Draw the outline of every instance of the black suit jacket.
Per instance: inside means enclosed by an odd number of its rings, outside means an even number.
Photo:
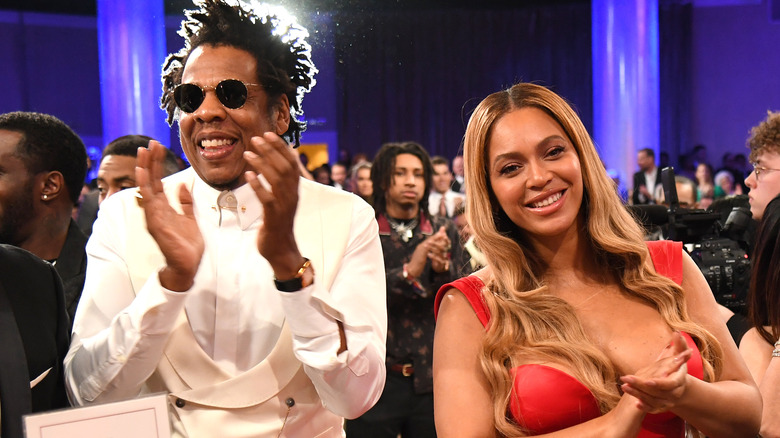
[[[637,205],[643,204],[647,204],[647,201],[643,202],[639,199],[639,186],[645,186],[646,184],[644,172],[640,170],[639,172],[634,173],[633,178],[633,183],[632,204]],[[656,175],[655,182],[656,180],[656,187],[651,187],[647,188],[652,195],[657,186],[661,184],[660,168],[656,167],[655,171]]]
[[[65,390],[62,364],[69,345],[69,321],[65,310],[62,285],[58,275],[51,265],[28,252],[19,248],[2,244],[0,248],[0,344],[2,348],[0,355],[0,396],[3,438],[23,438],[22,415],[59,408],[68,406]],[[31,390],[30,383],[37,378],[41,379]]]
[[[87,238],[81,230],[75,221],[71,220],[66,239],[58,257],[55,267],[62,281],[64,292],[65,304],[70,321],[69,327],[71,327],[79,300],[83,289],[85,279],[87,260],[85,249]]]

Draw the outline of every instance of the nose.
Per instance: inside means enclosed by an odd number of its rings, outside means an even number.
[[[526,185],[530,188],[542,188],[550,182],[552,178],[552,174],[542,162],[536,161],[535,160],[527,163],[527,177]]]
[[[409,172],[409,173],[404,174],[403,178],[404,180],[404,184],[408,186],[414,186],[416,182],[416,177],[413,173]]]
[[[199,122],[208,122],[216,119],[219,120],[223,120],[226,115],[226,109],[219,100],[214,89],[209,89],[205,91],[205,96],[203,101],[193,114]]]
[[[751,189],[755,188],[757,184],[757,180],[755,174],[755,170],[752,170],[744,182],[746,186]]]

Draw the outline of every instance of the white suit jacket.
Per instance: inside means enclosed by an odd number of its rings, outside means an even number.
[[[265,359],[250,370],[233,377],[224,372],[198,345],[184,310],[182,310],[155,371],[146,383],[148,392],[169,392],[173,433],[177,436],[202,437],[254,437],[261,436],[276,437],[282,430],[282,436],[297,437],[343,437],[342,418],[325,408],[312,382],[305,372],[302,363],[295,357],[290,329],[286,322],[275,347]],[[353,210],[358,199],[351,194],[337,193],[318,184],[302,179],[299,186],[299,202],[294,225],[295,238],[301,252],[309,258],[316,269],[316,280],[328,290],[339,270],[348,242],[350,222],[342,219]],[[124,196],[124,213],[127,217],[127,250],[126,263],[133,289],[137,292],[165,263],[156,243],[146,229],[144,211],[132,197]],[[191,190],[197,175],[190,169],[166,179],[165,192],[172,204],[178,199],[178,187],[183,183]],[[386,315],[381,315],[385,325],[382,330],[386,337]],[[294,405],[289,407],[290,400],[294,400]]]

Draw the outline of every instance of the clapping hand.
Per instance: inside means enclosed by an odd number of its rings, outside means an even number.
[[[293,225],[298,202],[298,187],[300,175],[297,158],[285,141],[274,133],[267,132],[261,137],[252,137],[251,142],[251,150],[244,152],[244,158],[252,169],[246,173],[246,178],[262,204],[264,213],[263,222],[258,232],[257,243],[259,253],[269,261],[278,278],[293,278],[302,263],[302,258],[294,238]],[[257,177],[261,173],[270,186],[270,189],[265,187]]]
[[[451,242],[446,233],[446,227],[440,227],[440,229],[433,235],[426,240],[428,244],[428,252],[427,256],[431,261],[431,266],[434,271],[439,273],[448,271],[450,266],[450,256]]]
[[[634,396],[639,400],[639,408],[648,413],[658,413],[671,410],[683,395],[686,389],[687,367],[686,363],[690,359],[692,352],[680,332],[675,332],[670,343],[661,353],[655,362],[631,375],[622,376],[620,380],[624,383],[620,386],[624,393]]]
[[[439,273],[448,271],[450,266],[449,253],[451,247],[451,243],[446,233],[446,227],[441,227],[438,231],[427,238],[417,246],[407,266],[409,274],[413,277],[419,277],[422,273],[425,267],[427,260],[431,259],[431,267],[434,271]]]
[[[169,290],[178,291],[188,290],[192,286],[204,249],[204,242],[193,213],[192,195],[183,184],[179,189],[179,202],[181,206],[181,214],[173,209],[163,190],[163,185],[161,181],[166,153],[165,147],[156,141],[150,141],[149,149],[138,148],[136,171],[136,179],[141,197],[138,201],[144,209],[148,231],[157,243],[166,261],[166,265],[160,272],[159,276],[161,285]]]

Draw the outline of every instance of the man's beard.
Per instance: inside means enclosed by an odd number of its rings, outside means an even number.
[[[18,246],[21,240],[19,233],[22,228],[30,222],[34,215],[34,211],[33,201],[31,196],[33,183],[31,179],[15,197],[9,200],[0,212],[0,243],[14,245]]]

